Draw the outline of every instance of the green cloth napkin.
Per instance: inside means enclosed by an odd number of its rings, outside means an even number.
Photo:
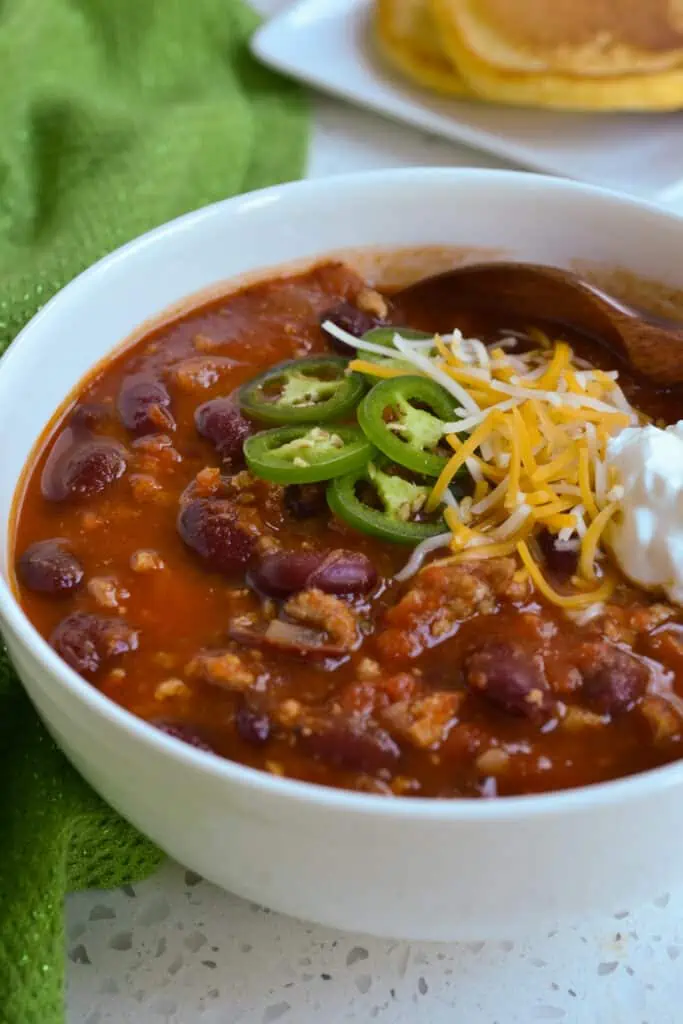
[[[184,212],[230,195],[301,175],[305,158],[307,130],[305,99],[297,88],[255,63],[246,46],[258,19],[241,0],[2,0],[0,10],[0,352],[48,297],[86,266],[135,235]],[[104,805],[68,765],[38,722],[3,651],[0,655],[0,1024],[61,1024],[64,1019],[64,896],[69,889],[117,886],[143,876],[157,865],[162,855]]]

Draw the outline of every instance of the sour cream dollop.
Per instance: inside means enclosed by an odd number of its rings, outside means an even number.
[[[663,589],[670,600],[683,605],[683,420],[663,430],[650,425],[625,429],[607,444],[607,467],[614,467],[623,492],[618,514],[610,524],[604,538],[626,576],[642,587],[650,589]]]

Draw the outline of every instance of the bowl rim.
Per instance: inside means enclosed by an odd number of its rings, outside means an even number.
[[[195,771],[262,796],[303,806],[321,807],[394,822],[404,821],[470,824],[517,822],[571,815],[641,800],[656,791],[663,792],[683,785],[683,760],[613,780],[566,790],[491,799],[402,797],[392,800],[383,795],[346,790],[278,776],[196,748],[161,731],[109,699],[63,661],[27,618],[4,573],[0,573],[0,619],[8,625],[15,640],[30,652],[47,676],[87,709],[139,742]],[[92,264],[59,290],[23,327],[0,360],[0,376],[21,360],[25,338],[54,314],[61,302],[126,259],[131,253],[150,245],[163,244],[165,238],[185,229],[194,228],[229,208],[242,215],[253,209],[301,195],[328,192],[338,186],[377,187],[389,183],[404,184],[423,189],[433,182],[450,182],[460,187],[470,183],[579,195],[670,223],[680,222],[683,236],[683,216],[649,201],[572,180],[520,171],[479,168],[418,167],[353,172],[285,183],[223,199],[173,219],[129,241]],[[3,541],[8,555],[13,534],[8,528]],[[21,479],[14,481],[14,496]]]

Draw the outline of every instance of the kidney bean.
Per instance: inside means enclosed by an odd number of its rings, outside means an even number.
[[[550,707],[550,696],[547,684],[541,669],[527,652],[520,646],[513,643],[490,641],[468,656],[465,665],[466,684],[474,691],[482,694],[491,702],[507,713],[532,719],[537,718]]]
[[[326,514],[328,510],[325,484],[317,484],[287,485],[284,491],[284,506],[289,515],[298,520],[317,517]]]
[[[648,679],[648,671],[645,665],[630,654],[606,642],[600,642],[584,645],[581,652],[581,663],[580,667],[583,678],[583,694],[588,703],[595,709],[605,714],[616,715],[628,711],[642,695],[646,687]]]
[[[25,586],[34,591],[52,595],[61,595],[69,593],[78,587],[82,581],[84,572],[80,562],[68,549],[64,540],[58,538],[34,542],[24,551],[18,562],[18,575]]]
[[[271,722],[267,713],[258,711],[242,702],[235,715],[235,727],[238,734],[245,742],[253,746],[261,746],[267,743],[270,737],[271,729]]]
[[[93,436],[77,437],[73,429],[67,428],[59,436],[50,453],[44,467],[41,479],[42,494],[47,500],[59,502],[72,498],[86,498],[101,492],[125,473],[127,466],[128,453],[122,445],[112,438]]]
[[[358,339],[372,329],[380,325],[381,321],[364,312],[348,301],[343,301],[322,314],[320,321],[321,325],[328,319]],[[342,341],[324,332],[328,343],[336,350],[345,355],[355,352],[353,348]]]
[[[546,530],[541,530],[536,538],[542,556],[550,574],[560,581],[569,580],[577,571],[579,555],[578,551],[558,549],[556,545],[556,536]]]
[[[341,595],[367,592],[375,585],[377,577],[376,570],[368,558],[361,553],[338,549],[328,552],[297,551],[291,552],[275,552],[265,556],[250,572],[248,578],[250,585],[267,596],[281,598],[307,588],[315,588],[329,594]]]
[[[161,720],[150,720],[148,724],[152,725],[160,731],[167,735],[184,742],[202,751],[213,753],[212,747],[200,736],[199,731],[189,724],[182,722],[173,722]]]
[[[313,587],[326,593],[338,595],[365,593],[372,589],[377,581],[377,571],[367,556],[359,552],[337,549],[328,553],[319,566],[315,569],[306,582],[306,587]]]
[[[269,597],[282,598],[306,587],[307,580],[321,562],[321,554],[317,552],[298,551],[300,552],[275,552],[264,556],[248,573],[247,579],[250,586]]]
[[[379,728],[369,728],[362,723],[340,718],[339,720],[314,725],[298,732],[299,742],[311,755],[334,767],[372,775],[380,771],[392,769],[400,758],[401,752],[396,742],[386,731]]]
[[[138,632],[131,628],[121,617],[111,618],[80,612],[76,612],[68,616],[57,625],[50,638],[50,643],[56,651],[73,669],[82,674],[96,673],[103,663],[110,658],[138,649]]]
[[[199,406],[195,412],[195,425],[199,434],[211,442],[222,459],[234,464],[243,462],[243,444],[253,431],[251,426],[230,397],[220,397],[208,401]]]
[[[171,399],[165,384],[147,373],[138,373],[125,378],[120,389],[117,402],[117,409],[122,423],[130,431],[136,433],[147,433],[175,429],[175,421],[170,409]]]
[[[69,425],[76,430],[92,431],[94,427],[109,419],[111,415],[111,410],[107,404],[96,402],[87,402],[76,405],[73,409],[69,418]]]
[[[249,559],[254,549],[255,538],[240,525],[237,508],[229,500],[211,497],[194,499],[187,504],[180,512],[177,523],[178,530],[183,541],[216,571],[230,573],[244,565]]]

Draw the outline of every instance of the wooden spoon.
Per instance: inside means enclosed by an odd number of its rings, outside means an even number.
[[[628,361],[636,371],[659,385],[672,386],[683,383],[683,323],[679,323],[630,307],[566,270],[541,265],[512,262],[498,262],[469,265],[422,280],[395,295],[403,312],[433,308],[443,315],[452,307],[454,315],[464,308],[499,308],[501,313],[533,323],[549,322],[572,327],[595,337]]]

